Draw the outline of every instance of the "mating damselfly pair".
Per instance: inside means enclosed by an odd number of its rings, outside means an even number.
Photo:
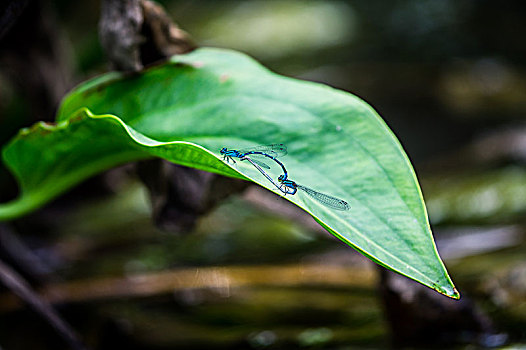
[[[284,165],[277,157],[283,156],[287,154],[287,147],[283,144],[272,144],[268,145],[264,145],[251,148],[238,150],[232,149],[222,148],[220,152],[226,162],[231,162],[236,163],[234,157],[242,161],[248,161],[266,178],[279,190],[286,195],[288,194],[293,195],[297,193],[298,189],[327,207],[337,210],[349,210],[350,206],[346,201],[317,191],[305,186],[299,184],[292,180],[288,179],[288,173]],[[272,178],[263,168],[270,169],[267,163],[264,162],[265,158],[272,160],[282,168],[283,172],[277,179],[277,184]]]

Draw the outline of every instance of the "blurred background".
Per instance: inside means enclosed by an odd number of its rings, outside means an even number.
[[[279,74],[324,83],[356,94],[374,107],[397,136],[412,161],[420,181],[440,254],[463,298],[457,305],[429,296],[408,281],[394,282],[365,258],[334,239],[302,212],[287,206],[267,192],[253,186],[219,203],[214,209],[199,217],[190,232],[176,234],[167,227],[154,226],[148,194],[129,164],[92,179],[40,211],[0,227],[0,256],[50,301],[88,346],[97,349],[121,348],[132,349],[291,349],[310,348],[336,349],[428,346],[465,348],[505,346],[526,347],[526,48],[526,3],[522,1],[429,0],[357,1],[220,1],[177,0],[160,2],[176,23],[190,34],[198,46],[218,46],[246,52]],[[0,144],[4,145],[21,128],[40,120],[51,120],[62,95],[74,85],[110,69],[96,33],[101,9],[99,1],[57,1],[28,6],[23,16],[35,26],[14,25],[0,42]],[[48,322],[13,296],[7,288],[0,287],[0,349],[59,349],[69,347]],[[5,201],[16,196],[16,185],[4,167],[0,165],[0,199]],[[437,340],[418,338],[415,322],[443,332]],[[451,311],[455,321],[441,319],[442,304]]]

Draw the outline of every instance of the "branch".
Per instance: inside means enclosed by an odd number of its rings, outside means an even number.
[[[170,18],[161,6],[153,2],[145,0],[102,0],[101,19],[99,25],[99,34],[102,45],[110,60],[117,70],[126,71],[140,71],[144,66],[166,58],[175,54],[181,54],[191,51],[196,47],[187,33],[180,29]]]

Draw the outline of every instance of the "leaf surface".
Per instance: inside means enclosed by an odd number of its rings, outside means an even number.
[[[272,143],[285,143],[289,154],[281,159],[289,173],[289,178],[302,185],[348,202],[351,210],[337,211],[324,206],[301,191],[285,197],[308,212],[332,234],[381,265],[407,276],[451,297],[459,297],[436,250],[419,185],[410,162],[396,138],[383,121],[369,105],[351,94],[322,85],[283,77],[269,71],[247,56],[233,51],[203,48],[186,55],[176,56],[166,63],[135,74],[108,73],[78,86],[63,101],[55,125],[40,123],[21,131],[2,152],[5,162],[20,182],[21,194],[18,200],[0,206],[0,220],[14,218],[37,208],[87,177],[122,163],[152,157],[160,157],[172,162],[228,176],[250,180],[278,193],[275,187],[246,160],[227,165],[218,153],[221,148],[243,148]],[[281,172],[279,167],[268,170],[275,180]]]

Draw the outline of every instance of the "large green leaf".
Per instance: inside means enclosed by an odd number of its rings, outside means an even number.
[[[39,124],[21,131],[3,151],[4,161],[20,181],[21,195],[18,200],[0,206],[0,220],[14,218],[38,207],[85,178],[121,163],[156,156],[180,164],[228,176],[251,180],[273,191],[278,192],[252,165],[245,161],[233,165],[223,162],[218,151],[223,147],[244,147],[273,143],[286,143],[290,154],[283,159],[292,179],[303,185],[345,200],[351,205],[351,211],[337,211],[327,208],[300,192],[286,198],[307,211],[332,234],[378,263],[454,298],[458,295],[436,250],[419,186],[410,162],[393,134],[371,107],[353,95],[321,85],[282,77],[270,72],[245,55],[230,51],[206,48],[172,58],[168,63],[131,75],[112,73],[101,76],[79,86],[64,99],[55,125]],[[270,174],[275,178],[280,173],[271,168]]]

